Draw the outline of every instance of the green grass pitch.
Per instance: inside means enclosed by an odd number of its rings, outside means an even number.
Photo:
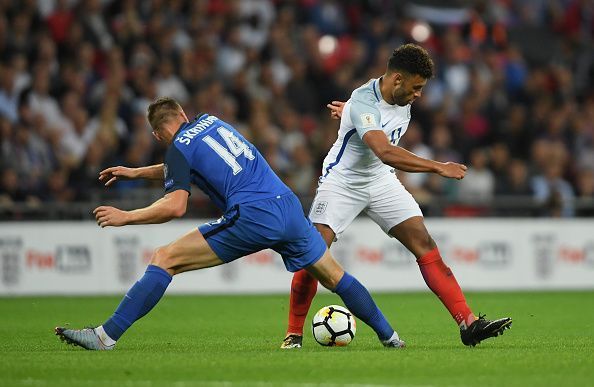
[[[521,292],[517,293],[470,293],[466,296],[476,312],[485,312],[492,318],[510,315],[514,320],[513,327],[502,336],[488,340],[473,349],[461,345],[456,327],[446,310],[431,293],[375,294],[376,300],[408,346],[405,350],[384,349],[370,329],[359,321],[357,335],[349,347],[341,348],[326,348],[315,343],[309,330],[312,315],[320,307],[341,302],[337,295],[319,294],[315,299],[307,321],[304,347],[300,350],[279,350],[286,322],[288,295],[246,296],[166,296],[150,314],[135,324],[119,342],[116,350],[109,352],[92,352],[63,344],[52,332],[55,325],[67,323],[74,327],[104,322],[119,302],[119,297],[78,297],[0,298],[0,386],[178,386],[263,386],[427,386],[579,386],[594,385],[594,292],[552,292],[540,293]]]

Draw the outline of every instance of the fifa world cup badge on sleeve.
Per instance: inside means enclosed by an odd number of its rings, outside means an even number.
[[[364,113],[360,115],[360,117],[362,121],[362,126],[363,128],[367,128],[376,127],[377,126],[376,122],[375,117],[372,113]]]

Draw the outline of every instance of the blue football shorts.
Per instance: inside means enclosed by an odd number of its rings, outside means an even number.
[[[301,204],[296,196],[292,192],[268,199],[235,205],[218,220],[204,224],[198,228],[209,245],[221,260],[227,263],[239,258],[267,248],[272,249],[280,254],[288,271],[294,272],[309,266],[318,261],[326,251],[327,247],[322,237],[308,218],[304,214]]]

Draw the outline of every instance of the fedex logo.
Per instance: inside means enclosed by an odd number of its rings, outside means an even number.
[[[54,254],[46,252],[41,252],[32,250],[26,251],[26,266],[29,268],[50,269],[55,267],[55,258]]]

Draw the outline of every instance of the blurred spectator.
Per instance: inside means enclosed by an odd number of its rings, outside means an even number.
[[[33,76],[32,89],[28,101],[29,105],[35,114],[42,116],[47,125],[52,131],[63,132],[68,124],[65,119],[56,99],[50,94],[50,74],[47,66],[37,65],[34,71]]]
[[[15,161],[14,151],[15,151],[13,142],[14,138],[14,129],[7,117],[0,116],[0,165],[5,168],[8,167],[14,167]]]
[[[280,143],[281,149],[287,154],[293,154],[296,148],[300,148],[309,152],[308,148],[303,148],[306,144],[306,140],[305,136],[299,127],[300,121],[299,115],[292,109],[288,107],[279,109],[278,113],[280,128],[282,132]]]
[[[22,53],[12,53],[11,56],[11,64],[14,71],[15,72],[14,77],[13,94],[20,97],[22,91],[30,85],[32,76],[28,70],[28,59],[26,55]]]
[[[269,28],[275,16],[275,9],[271,1],[265,0],[243,0],[235,3],[237,7],[237,14],[240,24],[239,32],[240,36],[240,40],[246,47],[258,49],[264,46],[267,41],[268,37]]]
[[[310,153],[305,144],[299,144],[293,148],[292,152],[290,155],[295,164],[295,168],[289,171],[288,174],[289,181],[291,182],[290,187],[296,194],[303,197],[309,195],[313,187],[317,186],[317,172],[313,167]]]
[[[167,58],[162,59],[158,65],[158,71],[155,79],[156,85],[156,93],[160,96],[167,96],[175,99],[181,103],[179,104],[185,104],[189,98],[189,93],[185,86],[176,74],[174,74],[174,65],[171,59]]]
[[[311,114],[319,110],[321,102],[316,99],[316,85],[308,78],[307,69],[307,65],[303,59],[296,57],[290,64],[291,74],[291,78],[287,86],[287,98],[292,107],[300,114]]]
[[[506,143],[501,142],[497,142],[490,147],[489,152],[489,156],[490,162],[489,167],[493,174],[495,179],[495,183],[496,187],[500,185],[505,181],[508,174],[508,167],[511,161],[510,157],[509,150]]]
[[[526,107],[522,105],[514,105],[510,107],[508,115],[501,124],[501,128],[498,135],[500,138],[504,138],[512,157],[517,158],[527,158],[531,140],[532,140],[531,136],[529,132],[530,129],[527,123],[527,114]]]
[[[76,197],[76,192],[75,188],[69,185],[69,171],[65,169],[56,169],[48,177],[45,188],[41,192],[41,196],[42,200],[51,202],[62,203],[66,203],[74,201]]]
[[[594,216],[594,206],[592,205],[594,201],[594,169],[583,169],[579,174],[577,180],[577,199],[581,201],[579,209],[577,211],[577,216],[586,216],[590,217]]]
[[[443,125],[437,125],[432,129],[431,134],[430,145],[434,155],[435,160],[443,162],[453,161],[454,162],[461,162],[461,156],[456,149],[454,149],[452,142],[452,135],[450,129]]]
[[[542,174],[535,176],[532,180],[532,188],[534,192],[535,198],[542,206],[542,214],[546,216],[559,217],[569,217],[574,215],[574,191],[570,184],[562,177],[562,165],[554,160],[549,160],[545,165]]]
[[[575,114],[570,118],[573,138],[573,148],[577,166],[581,169],[594,170],[594,95],[593,95],[585,101],[582,111],[582,114]]]
[[[217,68],[222,76],[233,76],[243,67],[246,62],[246,56],[245,47],[242,46],[241,39],[240,30],[238,26],[232,26],[224,38],[224,43],[219,49],[217,55]]]
[[[15,128],[13,145],[14,147],[13,160],[15,168],[19,175],[20,185],[27,191],[32,193],[37,192],[41,189],[47,175],[52,171],[55,166],[55,156],[47,142],[30,128],[21,124],[17,124]]]
[[[55,0],[55,7],[47,17],[46,21],[52,37],[55,42],[59,44],[65,41],[69,29],[74,18],[74,14],[71,8],[71,0]],[[44,3],[50,3],[48,0]]]
[[[81,21],[85,32],[85,36],[89,37],[93,45],[103,50],[107,50],[111,48],[114,42],[106,20],[102,14],[103,5],[101,0],[81,0],[80,8],[78,10],[77,19]]]
[[[466,175],[459,183],[458,197],[463,201],[467,201],[471,203],[484,203],[489,201],[494,196],[495,190],[495,177],[492,171],[488,167],[489,158],[485,149],[479,148],[472,150],[470,156],[470,161]]]
[[[346,17],[344,8],[335,0],[323,0],[314,2],[309,11],[311,20],[316,26],[319,31],[323,34],[340,35],[346,31]]]
[[[104,159],[107,147],[100,142],[97,142],[88,148],[84,158],[77,168],[73,169],[69,176],[68,186],[74,188],[74,197],[79,201],[88,201],[93,199],[91,188],[99,189],[102,185],[98,178],[99,172],[106,167]]]
[[[505,69],[506,89],[509,95],[513,97],[521,92],[526,80],[527,72],[523,57],[518,47],[510,46],[507,51],[507,60],[505,64]]]
[[[0,203],[3,205],[10,205],[16,202],[24,202],[27,198],[27,193],[19,183],[19,179],[17,174],[15,170],[8,168],[4,168],[0,173]]]
[[[477,147],[487,145],[489,138],[490,130],[490,126],[484,115],[480,111],[480,107],[478,101],[474,99],[469,98],[462,101],[462,108],[459,122],[462,132],[459,137],[460,137],[461,146],[464,154],[468,154],[473,149]]]
[[[14,84],[16,76],[13,66],[9,63],[0,63],[0,116],[4,116],[12,123],[16,122],[18,118],[17,110],[18,100],[18,95],[15,91],[15,86]]]
[[[98,113],[89,120],[86,130],[88,131],[88,138],[92,138],[89,143],[100,143],[110,151],[117,152],[122,144],[128,138],[128,131],[126,123],[117,115],[118,109],[118,96],[111,92],[106,94],[107,99],[102,104]]]
[[[519,159],[512,159],[509,164],[504,178],[497,181],[496,187],[495,191],[497,195],[506,196],[514,196],[525,197],[533,195],[533,191],[528,178],[529,177],[528,170],[526,163]]]

